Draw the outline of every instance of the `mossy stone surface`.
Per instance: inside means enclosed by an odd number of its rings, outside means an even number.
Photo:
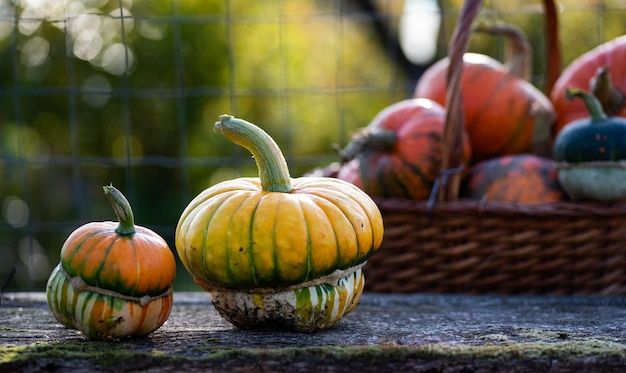
[[[300,333],[269,330],[240,330],[223,320],[211,304],[208,293],[175,293],[175,303],[170,318],[163,327],[147,337],[111,342],[92,342],[76,331],[64,328],[52,318],[43,294],[7,294],[0,308],[0,372],[50,371],[95,372],[143,371],[160,372],[205,371],[226,372],[384,372],[388,371],[505,372],[611,372],[626,371],[626,297],[411,295],[387,295],[365,294],[356,310],[331,329],[316,333]]]

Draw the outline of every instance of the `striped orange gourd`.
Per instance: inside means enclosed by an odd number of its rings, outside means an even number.
[[[119,339],[124,337],[146,335],[159,328],[167,319],[171,311],[173,298],[172,285],[176,269],[174,256],[164,239],[149,229],[134,225],[134,217],[128,201],[118,190],[111,186],[104,186],[105,195],[109,198],[119,221],[91,222],[80,227],[71,233],[62,247],[60,263],[52,272],[46,287],[48,303],[54,317],[65,326],[79,330],[91,339]]]

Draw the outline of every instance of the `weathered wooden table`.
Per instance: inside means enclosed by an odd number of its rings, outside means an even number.
[[[6,295],[0,308],[0,372],[35,372],[40,371],[103,372],[138,371],[161,372],[360,372],[626,372],[626,297],[486,296],[444,295],[391,295],[365,294],[359,306],[333,329],[313,334],[239,330],[223,320],[214,309],[207,293],[176,293],[174,309],[166,324],[148,337],[117,342],[91,342],[77,332],[63,327],[51,317],[43,293],[15,293]]]

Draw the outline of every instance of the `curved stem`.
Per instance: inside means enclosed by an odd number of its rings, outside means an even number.
[[[385,152],[394,148],[397,138],[396,133],[388,130],[366,128],[363,130],[356,133],[348,145],[344,149],[339,151],[340,160],[342,163],[346,163],[357,157],[366,150],[375,150]]]
[[[110,202],[117,217],[119,224],[115,231],[120,235],[129,236],[135,234],[134,217],[130,204],[123,194],[117,189],[111,185],[103,186],[103,188],[105,195]]]
[[[509,74],[525,81],[529,81],[531,77],[532,61],[532,47],[523,31],[515,26],[504,22],[496,22],[491,24],[485,23],[479,23],[474,29],[474,31],[496,36],[502,35],[507,38],[505,64]]]
[[[252,153],[257,165],[262,188],[264,191],[277,192],[291,192],[293,188],[289,171],[286,161],[280,149],[274,140],[265,131],[253,124],[244,120],[236,118],[230,115],[220,115],[220,121],[215,123],[215,128],[221,132],[225,137],[234,143],[243,147]]]
[[[591,80],[590,85],[590,91],[600,102],[604,111],[608,115],[613,115],[623,107],[626,102],[624,95],[617,89],[612,84],[608,66],[604,66],[599,68],[598,68]]]
[[[601,121],[605,120],[608,118],[604,111],[600,102],[596,97],[582,90],[570,87],[566,90],[565,94],[567,98],[571,100],[575,98],[581,98],[585,104],[590,116],[592,122]]]

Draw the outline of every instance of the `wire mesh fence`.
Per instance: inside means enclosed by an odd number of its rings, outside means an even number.
[[[275,138],[285,153],[293,177],[336,160],[333,144],[344,145],[354,130],[365,126],[383,107],[409,97],[421,72],[437,59],[444,57],[460,4],[456,1],[402,0],[219,0],[205,1],[183,0],[94,0],[74,1],[36,0],[6,0],[0,3],[0,285],[9,290],[41,290],[58,258],[62,243],[73,229],[90,221],[115,219],[100,186],[113,183],[129,198],[135,212],[137,224],[149,227],[164,237],[173,249],[173,235],[179,214],[195,193],[223,179],[256,175],[255,165],[246,152],[213,133],[212,126],[220,114],[230,113],[260,125]],[[567,0],[559,2],[564,64],[585,51],[625,32],[626,1]],[[501,18],[521,26],[534,48],[534,83],[541,86],[545,65],[543,19],[541,1],[486,1],[483,17]],[[409,44],[401,29],[424,36],[427,17],[432,19],[432,49],[424,41],[416,47],[427,55],[416,60],[403,46]],[[502,57],[503,41],[476,37],[471,49]],[[195,289],[181,266],[177,287]],[[410,13],[425,16],[418,21],[409,18]]]

